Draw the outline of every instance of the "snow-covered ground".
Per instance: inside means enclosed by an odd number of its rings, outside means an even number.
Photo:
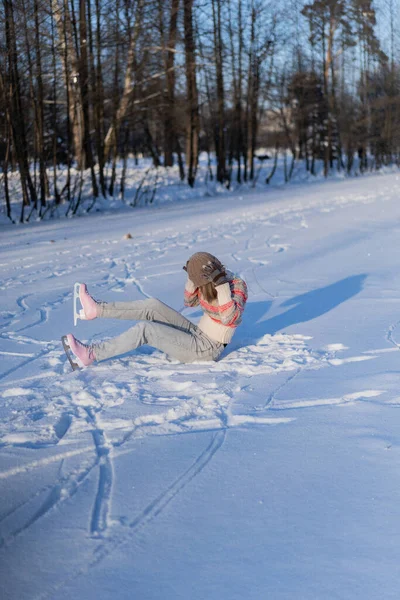
[[[400,390],[399,385],[400,259],[400,179],[395,173],[334,182],[194,200],[189,203],[96,214],[75,219],[0,228],[0,359],[0,596],[2,600],[132,600],[353,600],[398,599],[400,586]],[[201,313],[181,307],[185,274],[182,267],[189,255],[198,250],[211,251],[247,281],[250,293],[243,324],[218,363],[181,364],[150,348],[73,373],[60,346],[60,335],[72,331],[82,339],[99,339],[119,333],[129,324],[105,320],[72,323],[72,283],[84,280],[95,297],[102,300],[137,299],[155,295],[195,321]]]
[[[93,212],[117,212],[130,206],[134,212],[137,207],[168,205],[218,196],[225,196],[228,202],[231,196],[240,194],[246,199],[256,191],[261,191],[268,196],[271,189],[281,188],[285,187],[285,159],[283,153],[278,157],[276,169],[269,185],[265,183],[273,168],[273,152],[261,147],[257,154],[270,156],[269,160],[255,161],[255,176],[252,182],[237,184],[237,168],[233,164],[230,189],[216,181],[216,159],[214,155],[209,159],[206,153],[200,153],[195,185],[192,189],[185,181],[180,180],[178,165],[166,168],[162,167],[155,168],[150,158],[139,158],[137,165],[133,157],[127,160],[125,179],[125,193],[122,199],[120,186],[123,169],[123,161],[118,161],[116,171],[116,177],[113,195],[105,198],[100,194],[96,201],[93,201],[90,170],[86,170],[83,174],[71,167],[71,206],[66,200],[67,167],[60,166],[57,173],[57,187],[62,196],[64,202],[56,206],[53,198],[48,199],[46,209],[42,209],[42,218],[31,206],[24,209],[24,222],[32,222],[38,220],[51,220],[66,217],[70,217],[74,214],[81,215]],[[324,180],[324,169],[322,160],[317,160],[315,164],[315,176],[306,170],[304,161],[297,161],[294,166],[290,183],[310,185]],[[8,180],[11,203],[11,218],[16,224],[21,220],[22,193],[19,172],[8,172]],[[0,168],[0,225],[11,223],[6,213],[6,206]],[[347,179],[346,170],[333,169],[329,174],[330,181]],[[355,157],[351,176],[360,176],[359,160]],[[395,165],[381,168],[380,173],[399,173],[398,168]],[[53,170],[51,166],[47,172],[50,192],[53,192]],[[109,166],[104,172],[108,183],[111,176],[111,170]],[[36,181],[38,177],[31,165],[32,180]],[[79,191],[82,174],[82,195],[79,201]],[[286,172],[290,170],[289,160],[287,161]],[[212,180],[210,176],[210,166],[212,173]]]

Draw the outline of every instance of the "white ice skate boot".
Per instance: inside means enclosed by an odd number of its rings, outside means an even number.
[[[87,290],[87,287],[85,283],[75,283],[74,288],[74,300],[73,304],[74,320],[75,327],[78,319],[85,320],[93,320],[98,316],[97,312],[99,303],[91,297]],[[78,301],[79,300],[82,308],[78,309]]]
[[[61,338],[65,352],[73,370],[75,370],[81,367],[91,365],[96,359],[93,346],[84,344],[75,338],[71,333]],[[77,360],[73,361],[75,357]]]

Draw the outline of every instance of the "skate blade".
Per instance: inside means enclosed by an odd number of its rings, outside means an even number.
[[[62,336],[61,339],[64,350],[67,357],[69,361],[73,371],[81,369],[78,363],[73,360],[73,355],[70,347],[68,343],[68,340],[66,336]]]
[[[77,320],[81,318],[83,318],[79,315],[81,314],[82,310],[78,309],[78,301],[80,302],[79,294],[80,288],[80,283],[75,283],[74,286],[73,310],[74,324],[75,327],[77,324]]]

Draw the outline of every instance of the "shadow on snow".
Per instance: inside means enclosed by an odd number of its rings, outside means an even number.
[[[248,302],[243,317],[243,323],[234,339],[234,343],[236,347],[255,343],[266,334],[272,335],[293,325],[310,321],[330,311],[359,293],[362,289],[367,276],[365,273],[348,277],[329,285],[294,297],[282,303],[281,307],[290,307],[284,312],[268,319],[266,316],[272,305],[272,301],[260,302]]]

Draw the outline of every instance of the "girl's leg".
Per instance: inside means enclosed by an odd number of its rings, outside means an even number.
[[[158,322],[141,321],[119,336],[107,341],[95,344],[93,348],[97,362],[132,351],[145,343],[184,363],[188,363],[198,360],[215,360],[222,351],[224,346],[207,338],[195,325],[191,324],[193,330],[186,330]]]
[[[141,320],[151,321],[168,324],[186,331],[191,331],[195,326],[187,319],[179,313],[156,298],[149,298],[144,300],[125,302],[114,302],[110,303],[100,302],[98,305],[98,317],[107,318],[111,318],[142,321]]]

